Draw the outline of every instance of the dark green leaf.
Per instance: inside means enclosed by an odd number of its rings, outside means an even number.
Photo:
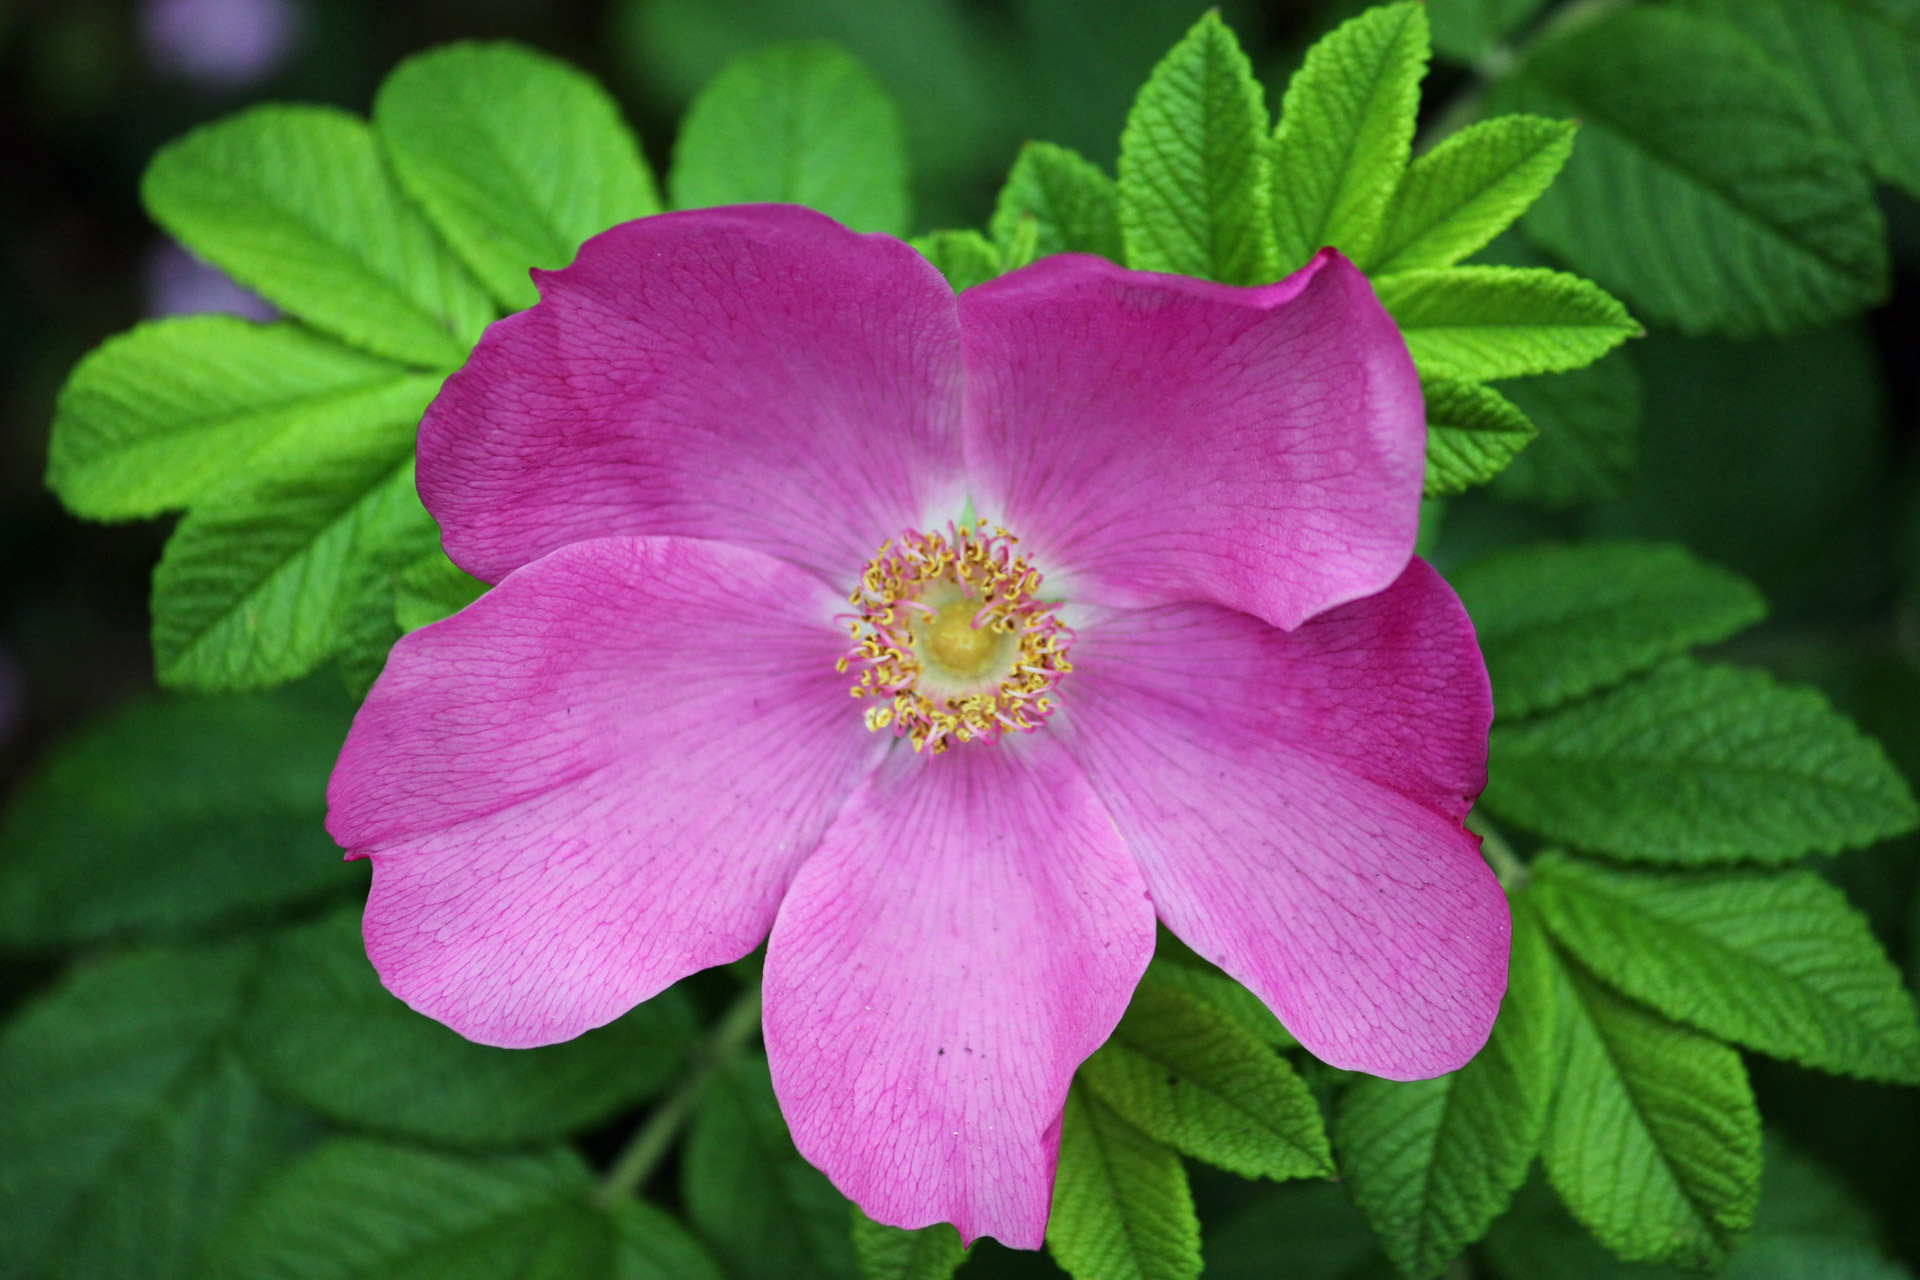
[[[955,1229],[947,1223],[910,1231],[876,1223],[854,1206],[852,1213],[852,1235],[861,1275],[867,1280],[948,1280],[966,1260],[967,1254]]]
[[[1500,394],[1480,384],[1440,375],[1422,377],[1428,430],[1425,496],[1429,498],[1458,494],[1499,474],[1538,434],[1530,420]]]
[[[1492,482],[1492,492],[1502,498],[1555,508],[1621,497],[1635,470],[1642,395],[1639,377],[1624,350],[1617,350],[1584,368],[1507,383],[1499,388],[1534,424],[1541,435]]]
[[[1017,242],[1022,224],[1031,221],[1035,235],[1035,257],[1064,252],[1094,253],[1118,262],[1123,258],[1117,194],[1113,180],[1075,151],[1049,143],[1029,142],[1023,146],[999,194],[991,225],[992,236],[1004,253]]]
[[[1077,1083],[1070,1091],[1063,1121],[1058,1164],[1046,1244],[1055,1260],[1076,1280],[1193,1280],[1202,1273],[1199,1226],[1179,1155],[1133,1128]]]
[[[1526,22],[1543,7],[1545,0],[1429,0],[1428,6],[1434,49],[1459,61],[1473,61],[1481,58]]]

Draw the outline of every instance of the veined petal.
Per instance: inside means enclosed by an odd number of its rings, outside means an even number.
[[[370,957],[389,988],[411,1006],[479,1042],[518,1048],[564,1040],[611,1020],[688,973],[747,954],[765,935],[792,875],[879,753],[833,664],[845,637],[832,629],[833,594],[813,575],[759,553],[716,543],[664,538],[615,538],[572,544],[516,572],[463,612],[402,638],[355,720],[329,787],[329,830],[338,843],[375,864],[364,928]]]
[[[772,932],[766,966],[766,1036],[776,1089],[800,1150],[876,1220],[905,1227],[952,1221],[966,1240],[989,1234],[1016,1248],[1038,1248],[1043,1242],[1066,1092],[1074,1071],[1114,1028],[1153,950],[1153,914],[1140,873],[1074,763],[1043,733],[1018,741],[965,745],[937,758],[897,751],[853,798],[797,876]]]
[[[1159,915],[1179,937],[1258,994],[1307,1048],[1332,1065],[1396,1079],[1428,1078],[1462,1066],[1485,1042],[1504,992],[1511,924],[1504,892],[1459,821],[1484,783],[1491,696],[1470,623],[1448,585],[1417,559],[1392,587],[1285,632],[1214,605],[1184,605],[1117,615],[1081,630],[1072,680],[1053,723],[1108,806],[1145,874]]]
[[[669,213],[622,224],[586,242],[571,267],[535,274],[542,298],[535,307],[495,323],[425,415],[420,434],[419,486],[454,561],[489,582],[568,542],[608,535],[676,535],[723,540],[755,548],[848,584],[882,541],[953,504],[960,490],[958,321],[953,291],[932,265],[898,239],[853,233],[825,216],[793,206],[761,205]]]
[[[1289,629],[1332,606],[1373,594],[1395,580],[1412,554],[1424,468],[1425,419],[1417,375],[1398,330],[1360,271],[1329,249],[1286,281],[1247,289],[1130,270],[1092,256],[1060,255],[966,291],[960,301],[967,371],[965,426],[967,464],[979,510],[1019,533],[1030,553],[1075,599],[1137,608],[1193,598],[1215,601]]]

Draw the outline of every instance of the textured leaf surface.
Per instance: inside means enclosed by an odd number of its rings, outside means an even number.
[[[62,390],[49,444],[48,483],[75,514],[94,519],[142,518],[185,507],[241,474],[280,440],[328,430],[331,425],[415,412],[432,396],[439,380],[345,348],[290,323],[257,324],[229,316],[201,315],[144,324],[105,343],[83,359]]]
[[[821,1173],[805,1162],[795,1150],[774,1096],[764,1057],[733,1064],[715,1077],[704,1096],[682,1159],[682,1194],[690,1219],[738,1280],[851,1280],[859,1274],[850,1228],[850,1207]]]
[[[1761,1167],[1759,1118],[1738,1053],[1723,1044],[1660,1018],[1610,993],[1577,968],[1561,966],[1562,1069],[1542,1149],[1548,1178],[1574,1215],[1607,1247],[1626,1260],[1717,1267],[1753,1221]]]
[[[1482,56],[1525,23],[1544,6],[1545,0],[1429,0],[1428,7],[1435,50],[1459,60],[1472,61]]]
[[[1128,267],[1185,274],[1237,284],[1263,283],[1279,274],[1274,254],[1266,147],[1267,116],[1263,93],[1238,42],[1216,13],[1209,11],[1155,67],[1129,113],[1121,139],[1118,185],[1119,216]]]
[[[396,622],[402,631],[409,632],[451,615],[477,600],[488,588],[487,584],[460,569],[442,551],[436,550],[401,568],[394,574]]]
[[[980,233],[972,230],[940,230],[914,239],[911,245],[938,267],[957,293],[1001,274],[1002,256],[999,248]]]
[[[1565,273],[1543,269],[1490,266],[1470,266],[1400,273],[1377,280],[1376,291],[1399,325],[1421,372],[1474,380],[1509,378],[1575,368],[1590,363],[1641,331],[1620,303],[1590,282]]]
[[[1059,1159],[1046,1243],[1055,1261],[1077,1280],[1192,1280],[1202,1272],[1199,1226],[1179,1154],[1136,1130],[1077,1083],[1069,1092],[1062,1129]]]
[[[865,69],[839,48],[821,42],[768,47],[736,59],[699,94],[681,122],[669,183],[674,206],[684,208],[755,202],[788,202],[807,205],[857,230],[905,235],[908,219],[907,171],[902,130],[894,105]]]
[[[616,224],[660,210],[659,199],[644,159],[611,98],[590,77],[555,59],[516,45],[465,43],[437,48],[403,62],[383,84],[374,105],[374,124],[401,183],[502,306],[510,310],[531,306],[538,299],[528,269],[565,267],[584,240]]]
[[[1524,115],[1512,115],[1484,121],[1448,138],[1409,165],[1386,208],[1380,232],[1371,247],[1366,265],[1372,275],[1451,266],[1483,247],[1518,218],[1547,189],[1573,150],[1575,123]]]
[[[994,240],[1003,252],[1019,241],[1021,223],[1030,220],[1035,228],[1035,256],[1065,252],[1091,252],[1118,262],[1124,260],[1116,185],[1100,168],[1070,149],[1041,141],[1024,144],[999,194],[990,227]]]
[[[252,943],[202,949],[131,952],[82,968],[18,1015],[0,1041],[0,1233],[0,1272],[19,1280],[48,1276],[184,1280],[201,1275],[197,1263],[206,1237],[272,1166],[292,1154],[308,1133],[306,1123],[267,1097],[240,1064],[228,1040],[257,961]]]
[[[457,366],[494,314],[489,298],[394,183],[366,121],[328,107],[267,105],[200,127],[157,153],[142,182],[142,197],[153,218],[195,252],[285,311],[368,351],[428,368]]]
[[[1539,433],[1522,412],[1500,394],[1480,384],[1432,374],[1422,379],[1428,430],[1425,496],[1431,498],[1458,494],[1499,474]]]
[[[1375,7],[1346,22],[1315,44],[1287,87],[1273,144],[1272,201],[1276,245],[1281,274],[1303,266],[1321,247],[1332,245],[1357,262],[1369,261],[1382,216],[1407,165],[1429,51],[1428,23],[1424,4],[1402,3]]]
[[[1669,874],[1622,871],[1552,855],[1535,863],[1534,899],[1557,939],[1603,979],[1636,1000],[1710,1033],[1770,1054],[1828,1070],[1905,1083],[1920,1083],[1920,1024],[1897,971],[1843,892],[1812,872]]]
[[[917,1230],[909,1231],[874,1222],[856,1207],[852,1208],[852,1237],[861,1275],[866,1280],[948,1280],[968,1257],[957,1232],[950,1224],[940,1224]]]
[[[1471,616],[1489,670],[1499,715],[1510,719],[1527,716],[1615,684],[1697,646],[1721,640],[1759,621],[1767,611],[1764,599],[1745,579],[1700,560],[1678,545],[1620,541],[1577,544],[1536,544],[1492,556],[1455,570],[1449,577]]]
[[[1498,388],[1531,420],[1542,434],[1493,481],[1493,493],[1503,498],[1555,508],[1622,497],[1636,465],[1642,398],[1640,379],[1625,350],[1617,350],[1584,368],[1507,383]]]
[[[1149,969],[1149,974],[1156,983],[1174,988],[1206,1003],[1235,1021],[1268,1046],[1283,1049],[1298,1048],[1298,1043],[1266,1005],[1249,990],[1197,956],[1192,956],[1192,964],[1157,954]]]
[[[1888,268],[1883,226],[1867,180],[1847,146],[1822,124],[1805,90],[1737,30],[1666,6],[1632,6],[1570,28],[1529,56],[1501,103],[1582,120],[1580,143],[1559,179],[1526,217],[1526,231],[1583,273],[1625,296],[1644,316],[1689,332],[1743,336],[1811,327],[1870,306],[1886,293]]]
[[[1112,1038],[1083,1064],[1078,1077],[1090,1092],[1134,1128],[1186,1154],[1247,1177],[1286,1178],[1331,1175],[1333,1169],[1319,1108],[1304,1082],[1268,1044],[1204,1000],[1150,976],[1141,983]]]
[[[326,783],[349,723],[347,709],[307,695],[137,702],[60,746],[18,792],[0,830],[0,936],[13,946],[44,947],[131,933],[190,929],[356,883],[365,873],[343,864],[324,828]]]
[[[1403,1083],[1358,1077],[1341,1096],[1335,1130],[1341,1172],[1395,1264],[1405,1275],[1423,1279],[1440,1273],[1503,1212],[1538,1153],[1557,1073],[1556,971],[1544,936],[1531,911],[1516,908],[1509,985],[1488,1046],[1461,1070],[1430,1080]]]
[[[267,954],[262,982],[244,1023],[242,1047],[258,1075],[281,1093],[343,1124],[443,1143],[476,1146],[506,1146],[549,1140],[586,1129],[662,1088],[682,1059],[693,1032],[691,1013],[679,992],[666,992],[610,1024],[562,1044],[527,1050],[507,1050],[481,1045],[408,1008],[384,989],[366,955],[357,906],[274,937]]]
[[[1483,800],[1497,813],[1549,838],[1619,857],[1682,866],[1750,859],[1775,862],[1867,844],[1914,827],[1914,798],[1883,752],[1812,689],[1779,685],[1761,671],[1676,660],[1641,679],[1542,718],[1494,729],[1490,741],[1490,782]]]

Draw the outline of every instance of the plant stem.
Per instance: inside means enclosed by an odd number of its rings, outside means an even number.
[[[761,1027],[761,985],[757,976],[736,998],[702,1044],[690,1055],[689,1072],[676,1089],[648,1118],[621,1151],[602,1180],[594,1198],[605,1205],[637,1193],[673,1145],[713,1076],[740,1054]]]
[[[1469,813],[1466,825],[1482,838],[1482,852],[1503,886],[1510,893],[1525,887],[1529,874],[1526,864],[1518,857],[1492,822],[1477,809]]]

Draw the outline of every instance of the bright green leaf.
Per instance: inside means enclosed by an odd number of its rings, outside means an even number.
[[[861,1274],[865,1280],[948,1280],[966,1260],[967,1254],[955,1229],[944,1223],[911,1231],[876,1223],[854,1206],[852,1213],[852,1236]]]
[[[1267,116],[1263,93],[1237,40],[1215,12],[1208,12],[1156,66],[1129,112],[1121,140],[1118,186],[1119,219],[1128,267],[1184,274],[1237,284],[1257,284],[1278,275],[1273,249],[1266,140]]]
[[[1509,115],[1481,122],[1457,133],[1411,163],[1393,193],[1365,265],[1371,275],[1451,266],[1485,246],[1533,204],[1551,183],[1574,148],[1575,123],[1525,115]]]
[[[1539,433],[1523,413],[1498,393],[1482,385],[1440,375],[1422,377],[1428,427],[1427,462],[1424,495],[1429,498],[1458,494],[1499,474]]]
[[[1727,638],[1762,619],[1766,602],[1745,579],[1698,559],[1678,545],[1620,541],[1571,545],[1536,544],[1500,553],[1455,570],[1449,577],[1472,618],[1493,684],[1496,708],[1507,719],[1527,716],[1613,685],[1692,648]]]
[[[488,588],[487,584],[460,569],[441,551],[436,550],[399,569],[394,575],[395,591],[395,620],[402,631],[409,632],[452,615],[478,599]]]
[[[854,229],[905,235],[908,219],[907,171],[900,117],[885,93],[860,64],[834,45],[812,42],[768,47],[743,56],[728,65],[693,102],[682,121],[669,182],[674,206],[684,208],[755,202],[792,202],[818,209]]]
[[[1290,1178],[1331,1175],[1333,1168],[1319,1107],[1303,1081],[1268,1044],[1207,1002],[1150,976],[1141,983],[1111,1039],[1082,1064],[1078,1079],[1121,1118],[1150,1137],[1195,1158],[1248,1177]]]
[[[1863,845],[1913,828],[1917,816],[1913,796],[1882,750],[1811,689],[1778,685],[1763,671],[1674,660],[1639,680],[1535,720],[1495,727],[1490,740],[1490,780],[1483,800],[1495,813],[1551,839],[1628,859],[1685,866],[1744,860],[1776,862]]]
[[[1620,303],[1590,282],[1565,273],[1543,269],[1490,266],[1471,266],[1407,272],[1376,280],[1377,293],[1398,324],[1421,372],[1477,381],[1516,377],[1581,367],[1642,332]]]
[[[1369,261],[1385,210],[1407,166],[1429,51],[1427,15],[1424,4],[1400,3],[1370,8],[1314,44],[1287,87],[1275,136],[1271,171],[1273,215],[1280,275],[1304,265],[1322,246],[1334,246],[1358,263]]]
[[[394,183],[368,125],[357,117],[319,106],[266,105],[203,126],[161,149],[143,179],[142,197],[153,218],[195,252],[294,316],[366,350],[411,364],[445,368],[458,365],[495,312],[484,290],[446,248]]]
[[[1535,424],[1541,436],[1492,481],[1492,491],[1501,498],[1555,508],[1622,497],[1635,470],[1642,397],[1640,378],[1624,350],[1617,350],[1584,368],[1507,383],[1498,388]]]
[[[1070,149],[1041,141],[1024,144],[999,194],[989,229],[1004,254],[1016,244],[1022,225],[1031,221],[1035,235],[1035,257],[1065,252],[1086,252],[1121,261],[1123,256],[1116,185],[1101,169]]]
[[[911,240],[913,247],[940,269],[957,293],[999,275],[1002,270],[1001,252],[995,244],[974,230],[941,230]]]
[[[1526,231],[1578,270],[1630,299],[1643,315],[1686,332],[1747,336],[1809,328],[1871,306],[1888,291],[1888,265],[1883,224],[1866,177],[1849,147],[1822,125],[1805,90],[1738,31],[1665,5],[1621,7],[1539,45],[1500,97],[1500,104],[1581,119],[1581,142],[1556,183],[1525,217]]]
[[[403,62],[384,82],[374,103],[374,123],[398,179],[496,299],[509,311],[531,306],[538,298],[528,268],[555,269],[569,264],[582,241],[621,222],[659,211],[660,203],[646,162],[611,98],[590,77],[553,58],[511,43],[460,43],[434,49]]]
[[[1481,58],[1530,19],[1544,6],[1545,0],[1427,0],[1434,49],[1459,61],[1471,62]]]
[[[1061,1133],[1058,1166],[1045,1242],[1055,1261],[1076,1280],[1193,1280],[1201,1274],[1200,1232],[1184,1169],[1177,1153],[1136,1130],[1078,1084],[1069,1091]]]

